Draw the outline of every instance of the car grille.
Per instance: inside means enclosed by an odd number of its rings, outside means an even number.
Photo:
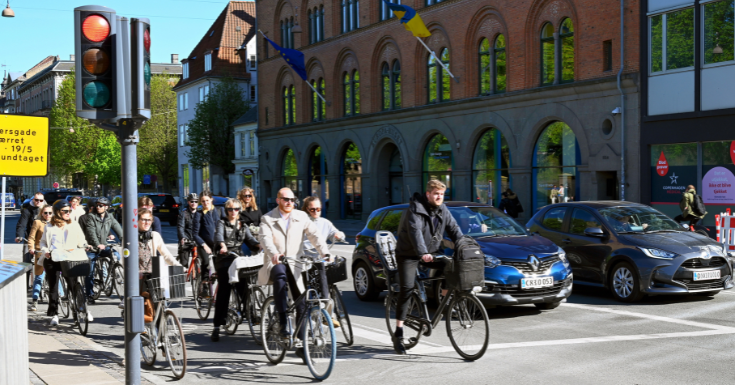
[[[527,275],[532,274],[536,274],[540,272],[544,272],[548,270],[553,264],[560,261],[559,255],[554,255],[549,257],[539,258],[540,264],[538,270],[534,271],[532,265],[527,262],[513,261],[502,261],[502,264],[505,265],[514,267],[522,273]]]
[[[708,260],[707,259],[695,258],[684,261],[681,266],[682,267],[690,269],[698,269],[703,268],[707,269],[709,268],[725,266],[727,263],[726,259],[722,257],[714,257]]]
[[[495,285],[495,287],[499,289],[500,293],[510,295],[516,298],[526,298],[543,296],[556,295],[559,293],[566,283],[566,280],[555,282],[553,286],[542,288],[521,290],[518,285]]]
[[[680,282],[686,286],[688,290],[706,290],[723,289],[725,281],[730,277],[726,276],[718,280],[706,281],[695,281],[688,279],[677,279],[676,281]]]

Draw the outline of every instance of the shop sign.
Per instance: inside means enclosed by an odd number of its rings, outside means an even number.
[[[669,167],[663,151],[662,151],[656,166],[656,172],[661,176],[665,176],[668,172]]]
[[[731,171],[724,167],[715,167],[708,171],[705,175],[702,181],[702,198],[704,203],[732,204],[735,203],[735,188],[733,188],[733,184],[735,181],[735,177]],[[731,148],[731,156],[732,154],[732,146]]]

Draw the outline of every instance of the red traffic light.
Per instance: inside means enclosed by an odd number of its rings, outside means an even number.
[[[146,51],[146,52],[150,52],[150,48],[151,42],[150,33],[148,29],[146,29],[144,33],[144,47]]]
[[[109,36],[110,32],[110,25],[106,18],[99,15],[91,15],[83,21],[82,28],[83,33],[85,37],[89,40],[93,42],[100,42],[104,40]]]

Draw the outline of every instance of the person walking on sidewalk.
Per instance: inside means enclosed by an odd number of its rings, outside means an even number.
[[[42,256],[40,244],[46,226],[53,216],[53,209],[51,205],[45,204],[39,209],[39,214],[33,224],[31,230],[28,235],[28,244],[27,242],[28,252],[32,255],[36,254],[33,263],[35,278],[33,284],[31,311],[37,311],[38,300],[45,274],[43,266],[39,266],[37,263],[39,258]],[[59,293],[61,297],[65,293]]]
[[[696,226],[699,222],[707,213],[702,202],[702,199],[696,193],[695,187],[692,185],[688,185],[686,189],[682,194],[682,197],[679,206],[682,211],[682,214],[675,217],[675,221],[680,222],[688,221],[690,227]]]

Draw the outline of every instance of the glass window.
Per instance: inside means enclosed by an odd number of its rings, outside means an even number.
[[[402,105],[401,76],[401,70],[400,63],[397,59],[393,62],[392,81],[391,85],[392,87],[392,91],[393,109],[400,109]]]
[[[580,161],[579,156],[579,147],[575,134],[568,125],[562,122],[554,122],[544,130],[537,141],[533,159],[533,175],[535,188],[533,201],[534,209],[550,204],[576,200],[578,194],[577,187],[577,165]]]
[[[437,179],[444,183],[447,187],[445,194],[445,200],[451,200],[452,196],[451,176],[453,165],[453,158],[451,145],[446,137],[440,134],[436,134],[430,141],[426,147],[424,155],[424,175],[423,182],[424,186],[430,179]]]
[[[342,31],[343,33],[351,31],[359,28],[359,0],[342,0],[341,4],[342,10]]]
[[[317,41],[323,41],[324,39],[324,13],[325,15],[324,6],[320,4],[317,26]]]
[[[480,85],[479,87],[481,96],[482,95],[490,94],[492,89],[491,80],[491,68],[490,64],[491,58],[490,49],[490,45],[487,39],[483,39],[480,44],[479,49],[479,72],[480,70],[479,79]]]
[[[497,93],[505,92],[506,88],[506,45],[504,36],[501,33],[496,39],[494,49],[494,58],[495,56],[494,65],[494,91]]]
[[[664,14],[650,17],[651,63],[651,73],[690,67],[694,67],[694,8],[690,8]]]
[[[289,89],[290,105],[290,124],[295,124],[296,122],[296,106],[295,89],[293,85],[291,85]]]
[[[368,229],[372,230],[376,230],[378,224],[384,212],[374,212],[368,220],[367,227]]]
[[[583,209],[575,208],[572,215],[569,232],[573,234],[584,235],[586,228],[598,228],[602,229],[602,225],[592,214],[587,211]]]
[[[212,69],[212,58],[210,53],[206,53],[208,54],[205,54],[205,71],[208,71]]]
[[[402,215],[404,211],[403,209],[398,209],[396,210],[392,210],[388,212],[380,223],[379,230],[392,232],[395,236],[397,233]]]
[[[501,193],[510,188],[510,175],[509,171],[510,163],[510,152],[506,139],[499,130],[492,128],[484,133],[475,146],[473,161],[473,200],[477,202],[493,205],[500,202]]]
[[[343,153],[341,175],[341,197],[342,205],[341,218],[361,219],[362,210],[362,195],[361,184],[362,162],[361,155],[358,148],[354,143],[350,143]]]
[[[294,191],[296,195],[298,192],[297,183],[298,169],[294,153],[292,149],[288,149],[284,156],[282,164],[282,187],[287,187]]]
[[[352,98],[353,104],[353,114],[360,114],[360,78],[359,71],[355,70],[354,69],[352,77],[353,85],[352,90],[353,94]]]
[[[561,55],[561,82],[565,83],[574,81],[574,28],[571,19],[567,18],[563,22],[560,29]]]
[[[316,28],[316,21],[315,14],[313,14],[310,8],[307,12],[308,19],[309,23],[309,30],[308,32],[309,44],[313,44],[315,42]]]
[[[240,134],[240,135],[241,157],[245,157],[248,155],[247,152],[247,148],[248,148],[247,144],[247,140],[246,133],[245,134],[244,132]]]
[[[396,17],[387,5],[385,1],[380,1],[379,10],[380,21],[391,19],[389,18]],[[400,5],[401,4],[401,0],[391,0],[391,3]]]
[[[484,236],[494,236],[496,235],[509,236],[527,235],[525,229],[511,218],[497,209],[485,207],[451,207],[450,212],[454,218],[463,234],[475,237]]]
[[[544,216],[543,220],[542,225],[548,229],[553,230],[561,231],[563,223],[564,218],[566,214],[567,209],[563,207],[550,209]]]
[[[344,91],[343,89],[344,101],[344,116],[348,116],[352,115],[352,90],[351,86],[352,86],[351,78],[349,73],[345,73],[343,76],[343,85]]]
[[[697,143],[686,143],[683,144],[651,145],[651,204],[655,205],[662,202],[667,203],[679,203],[682,194],[688,184],[697,185]],[[670,205],[672,210],[661,208],[665,213],[676,215],[680,214],[679,206]]]
[[[326,119],[326,105],[323,101],[318,95],[318,94],[312,91],[312,121],[321,121]],[[312,80],[312,87],[317,90],[320,95],[325,96],[325,82],[323,78],[320,78],[319,81]]]
[[[309,195],[318,196],[321,200],[326,209],[328,207],[329,191],[329,182],[327,178],[328,173],[326,160],[321,147],[316,147],[312,153],[309,164],[310,178],[310,190]]]
[[[646,206],[622,206],[618,207],[609,207],[598,210],[599,213],[611,227],[614,230],[619,233],[630,232],[634,233],[664,231],[684,231],[684,229],[676,222],[664,214],[653,208]]]
[[[549,85],[554,83],[555,77],[555,53],[554,30],[553,26],[549,23],[546,23],[542,29],[541,42],[541,81],[542,85]]]
[[[427,78],[428,82],[428,102],[433,103],[445,101],[450,99],[450,81],[451,79],[449,75],[436,60],[433,55],[429,57],[428,66],[428,74]],[[440,56],[442,63],[449,69],[450,56],[448,48],[444,48]]]
[[[388,63],[383,63],[381,74],[381,78],[382,110],[391,110],[391,76],[390,69]],[[385,4],[383,1],[381,4]]]
[[[343,83],[344,89],[344,116],[350,116],[359,114],[360,110],[359,81],[359,72],[355,69],[351,74],[347,72],[344,75],[344,79]]]
[[[255,131],[248,131],[249,137],[250,156],[252,157],[256,156],[255,141]]]
[[[731,0],[726,0],[704,4],[704,64],[716,63],[735,60],[734,46],[735,32],[735,1]]]
[[[188,109],[188,92],[186,93],[184,93],[184,109]]]

